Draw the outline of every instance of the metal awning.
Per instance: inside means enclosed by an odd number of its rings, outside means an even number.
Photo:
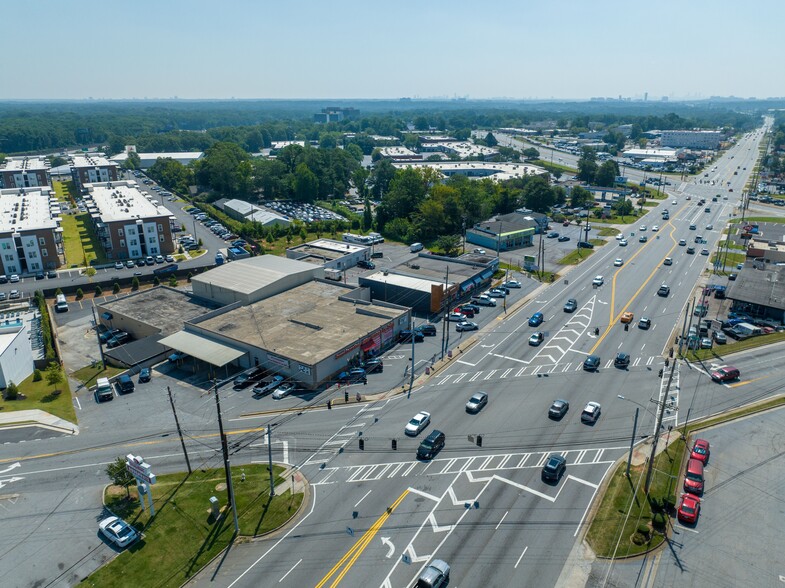
[[[182,352],[217,367],[221,367],[243,356],[246,352],[208,338],[198,334],[184,331],[180,331],[160,340],[159,343],[174,350]]]

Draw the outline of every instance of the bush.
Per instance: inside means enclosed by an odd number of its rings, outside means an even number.
[[[36,368],[33,373],[33,380],[34,382],[41,381],[42,379],[42,375],[40,370]]]
[[[665,530],[667,519],[665,513],[659,512],[661,513],[657,513],[653,516],[652,523],[653,528],[659,532],[663,532]]]
[[[120,287],[119,283],[115,282],[112,288],[113,294],[115,294],[119,293],[120,289]]]
[[[177,277],[175,275],[171,275],[169,279],[168,284],[171,288],[177,287],[178,283]]]
[[[638,533],[644,536],[648,536],[650,531],[649,527],[647,524],[643,523],[638,525],[637,532]]]
[[[136,291],[138,290],[140,285],[138,277],[135,276],[132,281],[131,285],[131,289],[132,291]]]
[[[78,288],[75,294],[76,300],[80,300],[83,298],[84,294],[81,288]]]
[[[63,293],[61,288],[57,288],[55,293],[56,297],[58,295],[64,294]]]
[[[16,385],[11,381],[3,392],[3,398],[6,400],[16,400],[18,396],[18,389]]]
[[[94,293],[94,296],[97,297],[101,296],[103,293],[103,291],[100,285],[96,285]]]
[[[193,275],[192,272],[189,272],[187,275],[187,282],[190,283],[192,279]]]
[[[155,286],[159,286],[161,283],[160,279],[157,275],[154,277],[153,284]]]

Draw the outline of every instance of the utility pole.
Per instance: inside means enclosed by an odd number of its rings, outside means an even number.
[[[275,496],[274,482],[273,475],[272,453],[271,448],[271,431],[274,424],[270,424],[267,428],[267,434],[268,456],[268,466],[270,481],[270,498]],[[236,508],[235,511],[236,514]]]
[[[636,434],[639,411],[640,408],[636,407],[635,412],[633,429],[630,447],[630,451],[627,464],[626,473],[627,478],[630,478],[630,473],[631,461],[633,453]]]
[[[666,387],[665,393],[660,403],[655,431],[652,445],[652,449],[648,465],[646,478],[644,486],[644,493],[648,496],[650,489],[651,480],[653,472],[653,468],[660,431],[661,428],[668,396],[674,373],[677,362],[674,360],[672,364]]]
[[[98,346],[102,364],[102,371],[106,369],[106,364],[103,347],[100,340],[100,335],[97,328],[98,324],[95,312],[95,306],[93,303],[91,306],[93,320],[95,327],[96,336],[98,341]]]
[[[410,314],[410,329],[412,334],[411,341],[411,370],[409,386],[407,397],[408,399],[410,397],[413,386],[414,379],[415,359],[415,339],[416,337],[414,321],[414,317]]]
[[[540,277],[540,280],[542,280],[544,266],[544,262],[543,234],[544,230],[542,226],[540,226],[539,236],[538,251],[538,258],[537,263],[538,269],[538,273]]]
[[[679,345],[678,354],[681,355],[683,342],[685,338],[687,331],[687,325],[689,317],[690,310],[689,303],[685,309],[685,313],[682,331],[679,340]],[[694,297],[693,299],[693,306],[694,304]]]
[[[450,333],[448,317],[450,310],[450,300],[448,295],[449,281],[449,265],[446,270],[445,283],[445,298],[447,302],[443,322],[444,326],[443,329],[443,333],[446,332],[444,348],[442,354],[442,358],[448,353],[449,347],[449,335]]]
[[[185,446],[183,437],[181,429],[173,400],[173,398],[170,387],[167,385],[167,390],[168,396],[173,413],[175,421],[178,434],[184,454],[185,459],[189,475],[192,473],[192,470],[187,451]]]
[[[228,442],[223,428],[219,394],[219,385],[224,382],[215,381],[214,390],[221,443],[222,453],[224,461],[225,473],[227,485],[228,500],[233,512],[235,533],[239,535],[239,525],[233,489],[228,448]]]

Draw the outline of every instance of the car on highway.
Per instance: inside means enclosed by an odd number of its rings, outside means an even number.
[[[689,230],[696,230],[697,228],[695,224],[690,224],[689,226]]]
[[[548,409],[548,417],[557,420],[563,418],[569,409],[569,402],[565,400],[561,399],[555,399]]]
[[[652,230],[652,232],[655,232],[659,231],[659,226],[657,225],[653,225]]]
[[[659,288],[657,292],[657,295],[663,297],[668,297],[670,290],[669,286],[665,284],[662,284]]]
[[[519,289],[522,288],[522,284],[518,280],[512,279],[504,282],[502,285],[507,288]]]
[[[648,330],[651,326],[651,319],[650,319],[646,317],[642,317],[639,321],[638,324],[638,328],[644,330]]]
[[[619,233],[617,234],[616,234],[615,238],[617,241],[621,240],[625,238],[623,233]]]
[[[628,242],[626,238],[624,238],[619,241],[619,246],[621,246],[626,247],[628,244]]]
[[[634,315],[632,312],[626,311],[622,313],[620,320],[621,323],[631,323],[634,319]]]
[[[139,535],[133,527],[117,516],[110,516],[99,522],[99,530],[110,542],[120,548],[126,547],[138,539]]]
[[[696,496],[690,493],[686,493],[682,495],[677,511],[677,517],[680,522],[692,524],[696,523],[700,512],[700,499]]]
[[[548,233],[547,238],[551,239],[552,238],[557,238],[559,237],[559,233],[554,231],[555,232],[552,232]]]
[[[730,281],[734,281],[737,279],[738,275],[739,274],[733,273],[732,273],[728,275],[728,280]]]
[[[694,254],[695,252],[695,248],[691,246],[687,248],[686,253],[689,254]]]
[[[678,204],[677,200],[673,200],[671,203],[672,205],[676,205]]]
[[[602,286],[604,283],[604,277],[601,275],[596,275],[592,281],[592,285],[595,286]]]
[[[691,459],[698,459],[706,465],[708,462],[710,455],[710,445],[709,441],[702,439],[696,439],[693,445],[690,456]]]
[[[629,366],[630,362],[630,354],[623,352],[619,352],[614,359],[614,367],[625,369]]]
[[[472,396],[466,404],[465,407],[466,412],[474,414],[478,413],[488,402],[488,393],[480,391],[472,395]]]
[[[444,433],[438,430],[434,429],[420,444],[417,451],[417,458],[425,460],[432,459],[445,445],[445,437]]]
[[[566,302],[563,308],[564,312],[571,313],[576,311],[577,309],[577,303],[576,299],[571,298]]]
[[[539,346],[544,340],[544,334],[538,331],[534,333],[529,337],[528,344],[531,346]]]
[[[559,237],[557,241],[560,242],[566,242],[570,241],[570,237],[565,235],[563,235]]]
[[[444,560],[436,559],[431,562],[421,573],[414,588],[441,588],[446,587],[449,583],[450,567]]]
[[[672,265],[673,263],[673,259],[670,257],[666,257],[663,261],[663,265],[668,266]]]
[[[646,235],[641,235],[639,238],[639,242],[642,243],[646,243],[648,239]]]
[[[711,372],[710,376],[713,381],[718,382],[724,382],[736,380],[740,377],[740,371],[733,366],[723,366]]]
[[[478,326],[477,323],[471,321],[467,321],[463,321],[456,324],[456,331],[458,332],[471,331],[478,330]]]
[[[680,239],[678,243],[681,246],[686,246],[687,242],[686,243],[686,239]]]
[[[614,265],[615,267],[619,267],[623,266],[624,262],[622,258],[616,258],[614,261]]]
[[[292,382],[284,382],[273,391],[272,398],[276,400],[281,399],[291,394],[296,388],[296,384]]]
[[[542,312],[536,312],[529,318],[528,322],[529,326],[535,327],[541,325],[544,320],[544,316]]]
[[[709,224],[706,226],[706,230],[710,230],[709,231],[713,230],[713,224]]]
[[[700,254],[704,256],[708,256],[710,253],[708,249],[704,248],[703,247]]]
[[[640,225],[639,227],[639,231],[644,232],[647,230],[647,226],[645,225]]]
[[[566,458],[559,454],[554,453],[549,456],[542,467],[541,477],[543,481],[559,483],[558,482],[566,470]]]
[[[583,364],[583,369],[587,371],[597,371],[599,368],[601,360],[599,356],[593,355],[588,355]]]
[[[138,383],[146,383],[151,381],[151,368],[145,367],[140,370],[138,378]]]
[[[581,422],[588,423],[596,423],[601,413],[601,406],[598,402],[591,401],[586,404],[581,414]]]

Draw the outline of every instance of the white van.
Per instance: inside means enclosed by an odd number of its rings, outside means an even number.
[[[103,377],[97,379],[95,394],[97,402],[101,402],[105,400],[112,400],[114,396],[112,386],[108,378]]]
[[[67,301],[63,294],[59,294],[56,296],[55,309],[56,312],[66,312],[69,310]]]
[[[423,250],[424,248],[423,244],[418,242],[419,243],[414,243],[410,245],[410,251],[413,253],[418,252]]]

